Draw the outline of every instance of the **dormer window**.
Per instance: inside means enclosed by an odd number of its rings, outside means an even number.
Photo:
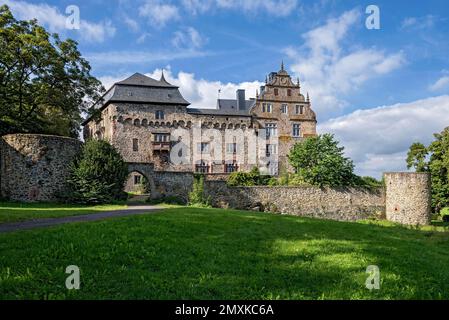
[[[157,110],[155,114],[155,118],[159,120],[163,120],[165,116],[164,113],[164,111],[158,110]]]
[[[291,96],[292,94],[292,93],[291,89],[287,89],[287,96]]]

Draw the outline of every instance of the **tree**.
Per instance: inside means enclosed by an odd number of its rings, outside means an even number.
[[[407,162],[408,169],[414,167],[417,172],[429,171],[431,175],[432,197],[432,206],[436,212],[440,212],[441,209],[449,206],[449,126],[440,133],[434,134],[435,140],[426,148],[422,143],[416,143],[412,144],[408,153]]]
[[[106,141],[102,140],[89,140],[84,144],[80,153],[71,166],[70,173],[67,183],[69,188],[68,200],[84,203],[106,203],[114,200],[123,199],[126,195],[123,190],[124,184],[128,176],[128,171],[127,166],[122,157],[113,146]]]
[[[50,34],[34,20],[28,21],[19,21],[15,19],[7,6],[3,5],[0,10],[0,135],[8,133],[22,132],[43,133],[77,137],[83,113],[93,114],[89,107],[100,98],[104,90],[99,80],[90,75],[91,66],[81,55],[77,48],[77,43],[69,39],[62,41],[57,34]]]
[[[319,186],[352,186],[357,185],[360,180],[353,172],[354,168],[353,162],[348,158],[344,157],[344,147],[338,146],[338,141],[335,140],[333,135],[329,134],[326,134],[306,139],[303,141],[295,144],[288,157],[290,164],[295,168],[296,174],[303,178],[306,183]]]
[[[411,146],[406,159],[408,169],[414,168],[417,172],[424,172],[428,171],[427,163],[426,162],[426,158],[428,154],[428,150],[427,149],[422,143],[416,142],[411,145]]]

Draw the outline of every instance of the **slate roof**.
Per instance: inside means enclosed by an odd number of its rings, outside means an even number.
[[[187,108],[187,112],[192,114],[207,115],[218,115],[241,116],[250,116],[250,109],[255,105],[256,101],[254,100],[245,100],[245,110],[239,110],[237,107],[237,100],[233,99],[217,99],[217,105],[218,109],[207,109],[191,108]]]
[[[181,105],[188,106],[190,103],[183,98],[177,86],[172,85],[166,81],[163,74],[160,81],[159,81],[136,72],[135,74],[124,80],[116,83],[111,87],[95,105],[95,109],[103,110],[109,103],[114,102],[148,103],[153,104],[160,104]],[[84,126],[91,118],[87,118],[83,123]]]

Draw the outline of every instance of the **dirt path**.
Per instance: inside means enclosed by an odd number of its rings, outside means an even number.
[[[153,213],[162,209],[159,207],[147,205],[137,205],[135,206],[131,206],[125,209],[104,212],[85,215],[72,216],[57,218],[45,218],[12,223],[0,224],[0,233],[4,233],[17,231],[31,229],[40,228],[75,222],[82,222],[97,221],[111,218]]]

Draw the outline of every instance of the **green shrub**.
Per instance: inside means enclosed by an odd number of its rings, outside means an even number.
[[[201,175],[195,175],[194,178],[193,188],[192,192],[189,193],[189,205],[193,206],[204,207],[211,207],[211,201],[210,197],[206,197],[204,191],[204,176],[200,174]]]
[[[65,198],[72,202],[93,204],[91,203],[106,203],[118,200],[124,200],[127,196],[123,189],[124,184],[128,176],[128,171],[127,166],[122,157],[111,144],[103,140],[88,140],[84,145],[79,155],[70,166],[70,174],[67,182],[69,192]]]
[[[266,175],[262,175],[257,167],[253,167],[250,172],[235,172],[231,173],[226,183],[230,186],[250,186],[265,185],[269,185],[269,183],[273,183],[273,177]]]

